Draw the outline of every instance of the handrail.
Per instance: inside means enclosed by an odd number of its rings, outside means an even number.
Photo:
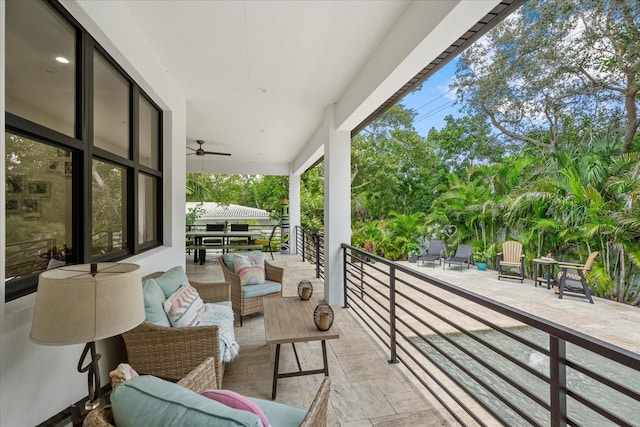
[[[549,425],[558,426],[583,424],[585,418],[622,425],[632,425],[637,416],[619,410],[618,403],[603,402],[601,395],[614,394],[616,399],[631,407],[640,408],[640,389],[636,385],[640,376],[640,355],[504,304],[346,244],[342,244],[344,265],[344,306],[350,309],[389,350],[390,362],[401,362],[459,423],[465,426],[470,419],[481,426],[496,421],[505,425]],[[579,359],[583,357],[604,358],[615,363],[614,372]],[[595,395],[578,384],[577,377],[604,391]],[[522,328],[512,331],[511,326],[527,325],[534,335],[533,339],[525,336]],[[495,333],[511,346],[506,346],[488,335]],[[543,364],[532,364],[530,359],[522,360],[526,354]],[[472,401],[485,410],[484,414],[471,406]],[[636,378],[634,383],[625,378],[627,374]],[[450,401],[443,398],[444,393],[449,394]],[[517,380],[516,373],[523,377]]]
[[[295,232],[296,246],[296,253],[305,261],[315,264],[316,270],[316,278],[324,278],[324,234],[309,231],[299,226],[296,226],[294,232]]]

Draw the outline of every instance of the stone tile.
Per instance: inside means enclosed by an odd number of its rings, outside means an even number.
[[[449,424],[436,410],[425,411],[410,412],[388,416],[372,418],[370,423],[374,426],[402,426],[425,427],[431,427],[448,426]]]
[[[341,422],[360,420],[368,418],[374,418],[394,414],[395,412],[387,400],[382,392],[374,382],[370,381],[362,381],[332,385],[332,389],[331,402]]]
[[[367,354],[362,354],[338,356],[338,359],[349,381],[354,382],[368,380],[375,380],[389,377],[390,375],[388,363],[374,353]]]

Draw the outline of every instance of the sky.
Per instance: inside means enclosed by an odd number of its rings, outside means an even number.
[[[418,114],[414,121],[414,125],[419,134],[426,137],[429,131],[433,126],[438,130],[445,126],[444,117],[448,115],[452,115],[456,117],[461,115],[458,109],[460,105],[453,105],[455,99],[455,93],[448,88],[453,79],[455,73],[457,58],[446,65],[429,79],[422,84],[422,89],[411,93],[404,97],[401,102],[406,106],[416,110]]]

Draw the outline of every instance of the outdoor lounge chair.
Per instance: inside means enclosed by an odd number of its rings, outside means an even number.
[[[560,271],[558,275],[557,282],[559,285],[559,298],[562,299],[563,295],[567,293],[572,296],[581,296],[589,300],[590,304],[594,304],[591,293],[586,281],[586,274],[592,267],[595,260],[599,253],[597,251],[591,253],[584,264],[559,262]],[[574,273],[569,272],[574,270]]]
[[[524,260],[525,256],[522,252],[522,244],[516,241],[505,241],[502,246],[502,252],[497,254],[498,280],[502,277],[517,280],[523,283],[524,279]],[[516,274],[508,269],[518,269]]]
[[[426,254],[418,256],[417,261],[418,266],[422,262],[431,262],[433,267],[435,267],[435,262],[437,259],[439,263],[442,264],[442,258],[444,258],[444,242],[441,240],[432,239],[429,243],[429,246]]]
[[[465,244],[460,244],[457,248],[455,253],[453,257],[450,257],[444,260],[443,270],[446,264],[459,264],[462,270],[462,265],[466,262],[468,270],[470,266],[472,246]]]

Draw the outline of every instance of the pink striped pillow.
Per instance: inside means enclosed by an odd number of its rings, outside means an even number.
[[[259,255],[254,255],[250,256],[234,254],[234,269],[240,280],[241,285],[246,285],[261,284],[265,282],[264,256],[261,252]]]
[[[196,289],[188,284],[182,284],[176,292],[168,297],[164,304],[164,309],[172,326],[176,327],[189,326],[196,326],[199,322],[200,313],[204,310],[204,304]]]

